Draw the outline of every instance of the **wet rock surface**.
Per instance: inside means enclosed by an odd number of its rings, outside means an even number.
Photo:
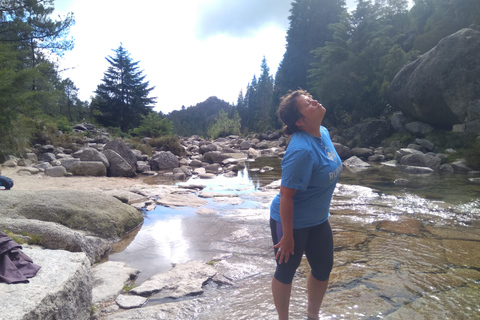
[[[445,225],[444,218],[453,209],[445,204],[423,202],[425,208],[415,207],[416,198],[406,199],[382,195],[372,188],[340,184],[334,195],[330,220],[334,234],[335,260],[328,291],[322,306],[322,318],[366,319],[382,318],[389,319],[473,319],[480,315],[478,307],[480,273],[478,269],[479,234],[474,221],[469,225]],[[243,198],[256,201],[257,208],[243,208],[239,206],[228,214],[222,213],[204,216],[199,220],[184,220],[182,226],[190,231],[186,238],[196,243],[190,250],[203,252],[195,270],[199,272],[205,268],[213,270],[208,275],[198,276],[201,290],[192,288],[190,294],[181,289],[182,295],[175,294],[176,289],[168,289],[168,283],[177,276],[167,276],[170,271],[159,274],[156,289],[148,288],[143,291],[141,283],[131,294],[144,292],[149,300],[144,307],[105,313],[105,319],[277,319],[271,298],[270,283],[275,266],[268,222],[270,200],[278,191],[274,183],[267,188],[227,199]],[[309,271],[309,265],[304,258],[295,278],[291,304],[291,319],[301,319],[305,313],[306,293],[306,277]],[[217,194],[211,191],[202,191],[213,200]],[[467,219],[466,213],[457,207],[457,214]],[[177,275],[189,279],[190,272],[182,272]],[[151,294],[160,289],[166,290],[164,294]],[[174,269],[193,262],[176,265]],[[420,214],[429,209],[430,215]]]
[[[197,261],[192,261],[184,264],[177,265],[169,271],[155,276],[147,280],[139,286],[131,290],[132,293],[137,295],[148,296],[156,293],[161,292],[162,297],[175,298],[191,295],[198,295],[203,293],[202,285],[213,277],[216,273],[215,269],[208,264]]]

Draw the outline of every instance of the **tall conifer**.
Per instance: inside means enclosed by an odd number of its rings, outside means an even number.
[[[124,132],[139,126],[143,116],[147,116],[152,110],[156,98],[148,96],[155,87],[149,87],[149,82],[145,80],[145,76],[138,66],[138,61],[134,62],[127,51],[120,45],[118,49],[114,50],[115,56],[110,56],[106,58],[110,65],[105,73],[101,83],[97,86],[95,99],[92,102],[97,120],[103,125],[113,127],[119,127]]]

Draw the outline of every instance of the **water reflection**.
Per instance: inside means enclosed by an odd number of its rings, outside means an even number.
[[[187,262],[190,258],[188,252],[190,245],[186,236],[182,221],[185,218],[195,214],[191,208],[175,209],[158,206],[156,210],[148,214],[141,229],[129,245],[122,251],[110,255],[109,260],[116,261],[127,261],[131,267],[143,271],[139,279],[141,281],[152,275],[171,269],[172,264]]]
[[[353,172],[347,168],[342,173],[340,179],[340,183],[352,185],[359,185],[369,187],[388,195],[401,195],[406,192],[416,195],[427,200],[440,201],[455,205],[458,205],[479,199],[480,195],[480,185],[469,182],[467,174],[449,174],[435,173],[427,175],[412,175],[404,173],[401,167],[394,167],[385,165],[378,163],[372,163],[372,167],[366,170],[359,172]],[[399,186],[394,183],[396,179],[406,179],[410,181],[408,187]]]

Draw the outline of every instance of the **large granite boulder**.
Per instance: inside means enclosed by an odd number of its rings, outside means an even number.
[[[401,148],[395,152],[395,160],[398,162],[400,162],[402,158],[406,156],[406,155],[417,154],[422,154],[424,153],[420,151],[412,148]]]
[[[227,154],[218,152],[219,151],[213,151],[211,152],[206,152],[204,155],[204,161],[210,163],[208,164],[217,163],[223,163],[221,162],[227,159],[231,157]]]
[[[172,152],[168,151],[163,151],[155,153],[150,161],[150,165],[152,170],[170,170],[179,166],[179,162],[178,159]]]
[[[49,153],[44,153],[41,158],[41,161],[50,162],[56,160],[56,158],[55,154],[51,153],[47,152]]]
[[[90,319],[92,299],[92,281],[90,264],[84,253],[73,253],[61,250],[43,250],[26,248],[21,250],[30,257],[41,268],[35,277],[29,279],[29,283],[22,283],[11,285],[4,283],[0,283],[0,319],[19,320],[54,319],[67,319],[86,320]]]
[[[370,156],[373,155],[374,151],[372,149],[368,148],[363,148],[355,147],[357,148],[352,148],[351,151],[352,155],[357,156],[357,157],[366,159]]]
[[[111,250],[111,246],[108,241],[94,236],[88,236],[55,222],[43,221],[30,219],[8,218],[2,217],[0,220],[0,229],[10,231],[16,234],[26,234],[28,238],[36,237],[36,241],[44,247],[48,249],[61,250],[66,250],[72,252],[84,252],[89,259],[91,264],[98,263]]]
[[[352,152],[351,151],[348,147],[336,142],[333,142],[334,147],[336,150],[340,158],[343,160],[350,158],[352,156]]]
[[[70,172],[74,175],[79,176],[106,176],[107,174],[107,169],[103,163],[98,161],[77,161],[72,164],[70,168]]]
[[[64,158],[59,160],[62,166],[68,171],[70,171],[73,165],[76,163],[80,162],[80,159],[78,158]]]
[[[439,168],[441,164],[441,158],[433,155],[427,154],[418,153],[416,154],[409,154],[402,157],[399,162],[402,165],[420,167],[427,167],[435,170]]]
[[[103,153],[107,158],[110,165],[107,169],[107,175],[111,177],[135,177],[136,175],[135,168],[130,165],[128,161],[115,151],[111,149],[103,150]]]
[[[199,144],[199,153],[202,154],[207,153],[205,152],[217,151],[219,150],[216,144],[206,141],[204,142],[202,142],[200,146]]]
[[[130,148],[123,140],[118,138],[118,139],[113,140],[106,143],[104,147],[104,151],[110,149],[116,152],[117,153],[131,165],[134,169],[135,171],[136,169],[136,165],[137,159],[135,155]]]
[[[51,190],[31,191],[13,190],[9,192],[0,192],[0,218],[28,219],[55,222],[72,229],[85,231],[90,235],[113,240],[118,239],[144,221],[141,212],[113,197],[101,193],[66,190]]]
[[[403,68],[395,77],[388,91],[388,100],[391,105],[405,114],[417,120],[437,126],[451,128],[454,124],[465,123],[467,116],[467,111],[472,102],[480,98],[480,88],[477,84],[480,74],[480,31],[466,28],[444,38],[434,48]]]
[[[45,169],[45,174],[46,176],[55,177],[63,177],[67,175],[67,171],[65,167],[61,166],[56,166],[54,167]]]
[[[107,169],[109,166],[109,162],[106,156],[102,153],[96,149],[88,147],[77,152],[76,155],[78,156],[81,161],[98,161],[102,162],[105,166]]]
[[[363,161],[359,158],[355,156],[353,156],[343,161],[343,166],[348,167],[354,167],[367,168],[372,166],[366,162]]]

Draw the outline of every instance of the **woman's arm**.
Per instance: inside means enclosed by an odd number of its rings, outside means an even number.
[[[282,225],[283,235],[279,242],[272,248],[278,248],[276,258],[281,265],[282,261],[288,262],[290,254],[294,254],[293,224],[293,207],[294,209],[293,197],[298,190],[280,186],[280,216]]]

